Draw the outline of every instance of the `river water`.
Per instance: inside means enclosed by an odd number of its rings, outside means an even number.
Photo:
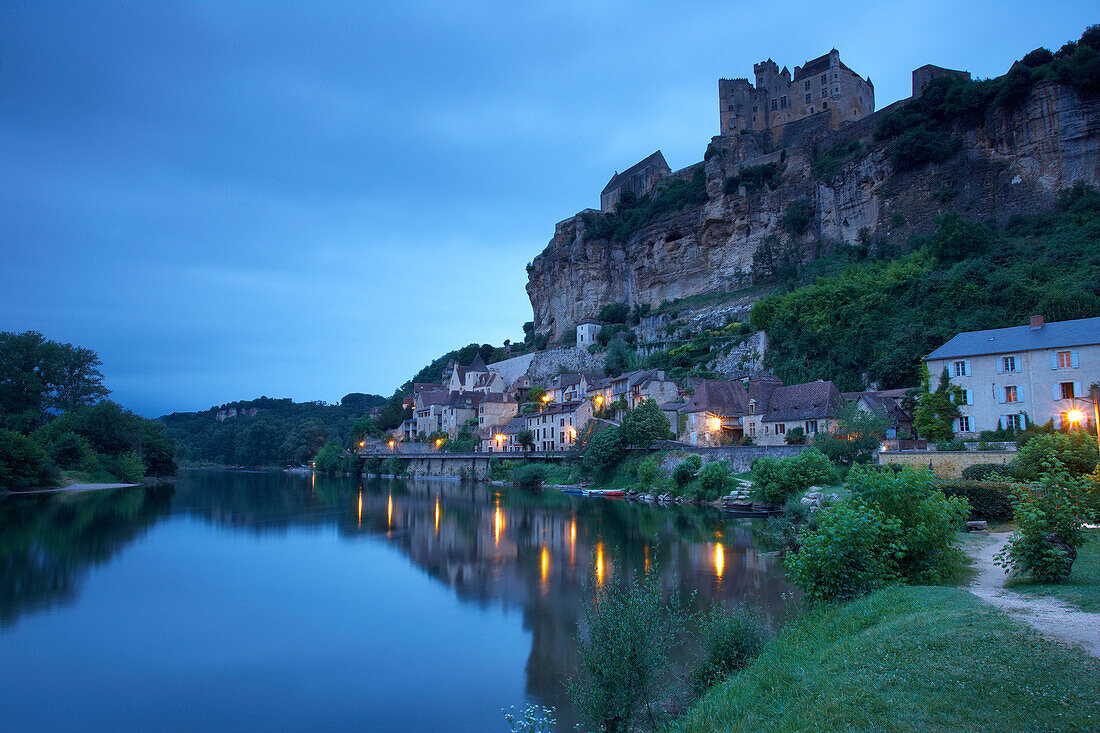
[[[666,589],[684,593],[682,602],[701,609],[716,600],[753,605],[781,624],[790,594],[777,560],[754,550],[751,520],[728,519],[716,510],[643,504],[441,481],[333,479],[275,472],[182,471],[173,486],[0,498],[0,727],[6,730],[233,730],[507,731],[501,708],[531,702],[556,707],[563,731],[577,719],[562,685],[577,665],[576,635],[585,586],[620,582],[631,573],[658,572]]]

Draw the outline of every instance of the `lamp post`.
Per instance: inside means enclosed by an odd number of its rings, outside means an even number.
[[[1090,391],[1090,398],[1074,398],[1073,403],[1080,401],[1092,405],[1093,409],[1093,422],[1097,429],[1097,437],[1098,451],[1100,451],[1100,384],[1092,384]],[[1067,417],[1071,424],[1071,426],[1080,424],[1086,421],[1086,413],[1071,403],[1071,409],[1067,412]]]

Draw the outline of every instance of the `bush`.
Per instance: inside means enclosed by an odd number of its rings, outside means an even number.
[[[121,456],[118,461],[116,471],[118,478],[125,483],[134,483],[138,482],[145,476],[146,466],[142,458],[140,453],[132,451]]]
[[[56,438],[49,446],[49,453],[54,462],[63,469],[74,469],[79,467],[86,453],[91,450],[90,446],[87,440],[71,431],[67,431]]]
[[[17,490],[46,485],[56,475],[45,451],[29,438],[14,431],[0,429],[0,490]]]
[[[699,491],[695,497],[704,501],[714,501],[729,492],[732,472],[728,461],[723,460],[706,463],[698,472],[698,479]]]
[[[1057,433],[1032,437],[1026,444],[1022,446],[1012,464],[1013,474],[1022,481],[1033,481],[1037,479],[1052,466],[1060,466],[1072,476],[1079,476],[1091,473],[1096,469],[1098,461],[1096,439],[1083,430],[1074,430],[1067,434]]]
[[[702,458],[697,455],[689,455],[673,469],[672,477],[674,483],[678,489],[682,490],[695,479],[696,472],[702,467]]]
[[[518,485],[533,488],[541,487],[546,478],[547,469],[545,465],[534,463],[525,463],[511,472],[511,483]]]
[[[499,481],[503,481],[507,480],[513,471],[514,463],[510,460],[491,457],[489,461],[489,476],[490,480]]]
[[[952,439],[952,440],[939,442],[935,444],[936,451],[955,452],[959,452],[966,451],[966,445],[962,440],[956,439]]]
[[[812,202],[806,199],[799,199],[794,202],[786,209],[781,220],[781,226],[791,235],[797,237],[804,235],[809,229],[813,219],[814,208]]]
[[[388,458],[384,463],[382,469],[382,473],[397,476],[404,475],[406,472],[406,465],[398,456],[394,455]]]
[[[367,473],[377,475],[383,473],[383,460],[378,456],[371,456],[365,461],[364,470]]]
[[[966,481],[983,481],[987,479],[992,475],[997,474],[1003,475],[1007,474],[1010,470],[1008,466],[993,464],[983,464],[970,465],[961,472],[961,478]]]
[[[798,426],[788,429],[784,437],[787,445],[803,445],[806,441],[806,437],[804,429],[802,426]]]
[[[963,481],[959,482],[942,482],[939,487],[946,497],[961,497],[970,503],[970,518],[977,520],[1009,521],[1013,518],[1012,486],[1008,484],[993,483],[974,481]]]
[[[821,451],[813,447],[803,451],[800,455],[781,459],[767,457],[758,459],[751,465],[754,498],[769,504],[782,504],[792,495],[813,485],[826,485],[834,483],[837,479],[836,472],[831,462]]]
[[[638,480],[641,488],[648,489],[653,485],[660,475],[660,464],[656,455],[650,455],[641,462],[638,468]]]
[[[656,401],[647,398],[637,407],[626,414],[621,423],[620,432],[624,444],[641,448],[649,448],[658,440],[668,439],[671,430],[669,418],[658,408]]]
[[[1042,473],[1039,486],[1021,486],[1016,496],[1014,516],[1018,529],[1009,539],[1005,547],[996,557],[999,565],[1017,572],[1028,572],[1039,582],[1060,583],[1069,577],[1078,549],[1085,541],[1083,522],[1084,509],[1081,504],[1083,481],[1072,477],[1055,463]]]
[[[767,628],[760,617],[743,609],[729,611],[717,605],[703,619],[701,626],[701,644],[704,656],[702,661],[691,677],[692,686],[696,693],[700,694],[730,675],[741,670],[760,654],[769,635]]]
[[[619,428],[612,426],[597,433],[589,440],[584,453],[583,464],[584,469],[592,473],[605,474],[614,469],[624,455],[624,449]]]
[[[611,582],[596,588],[590,601],[584,604],[584,622],[581,626],[587,630],[585,637],[578,639],[579,665],[578,674],[568,682],[567,689],[578,710],[595,725],[605,731],[631,731],[635,719],[643,708],[661,697],[668,685],[669,653],[683,630],[683,617],[674,601],[666,602],[663,596],[659,573],[652,572],[639,580],[632,576],[625,585]]]
[[[342,450],[339,444],[334,441],[330,441],[323,446],[314,458],[313,463],[314,470],[323,473],[331,474],[340,471],[341,467],[341,456]]]
[[[804,537],[797,553],[789,553],[785,560],[790,577],[804,591],[811,602],[847,600],[871,592],[897,577],[896,554],[900,549],[897,539],[901,523],[857,498],[853,498],[818,511],[818,527]]]

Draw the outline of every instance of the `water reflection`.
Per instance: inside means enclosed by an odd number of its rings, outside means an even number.
[[[279,534],[297,527],[330,527],[346,540],[380,542],[396,548],[409,560],[409,567],[448,587],[463,604],[486,607],[494,605],[520,613],[531,640],[526,663],[526,692],[536,702],[557,707],[567,730],[573,718],[562,684],[577,665],[575,639],[584,586],[621,583],[633,574],[658,572],[661,585],[669,593],[680,592],[700,609],[713,600],[750,602],[775,619],[782,615],[786,587],[775,559],[754,549],[750,523],[726,519],[719,511],[682,507],[659,507],[617,500],[585,498],[550,492],[540,496],[457,482],[332,479],[279,473],[194,471],[181,473],[174,492],[135,490],[0,500],[0,621],[10,625],[23,614],[77,598],[82,577],[169,514],[194,518],[232,532]],[[500,700],[501,704],[521,704],[521,700]]]

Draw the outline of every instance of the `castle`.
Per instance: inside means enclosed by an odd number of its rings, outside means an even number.
[[[829,53],[795,67],[793,76],[785,66],[780,72],[777,64],[770,59],[754,65],[755,87],[746,79],[719,79],[720,135],[735,136],[744,131],[777,131],[785,124],[818,114],[829,113],[830,128],[837,129],[842,123],[857,120],[875,111],[874,88],[870,78],[862,78],[840,61],[839,51],[834,48]]]

